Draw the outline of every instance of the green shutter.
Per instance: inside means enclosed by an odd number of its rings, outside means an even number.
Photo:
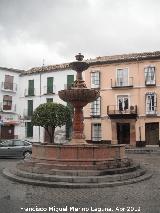
[[[53,98],[48,98],[46,99],[47,103],[49,102],[53,102]]]
[[[49,93],[53,93],[53,77],[48,77],[47,80],[47,95]]]
[[[33,137],[33,127],[31,123],[32,122],[28,122],[26,123],[27,131],[27,137]]]
[[[34,80],[29,80],[28,85],[29,85],[28,90],[28,94],[29,96],[33,96],[34,94]]]
[[[28,100],[28,116],[32,116],[33,114],[33,100]]]
[[[67,88],[70,88],[71,87],[73,82],[74,82],[74,75],[67,75]]]

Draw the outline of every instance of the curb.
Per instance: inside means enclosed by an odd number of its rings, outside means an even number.
[[[147,148],[149,149],[145,148],[147,149],[141,148],[142,149],[139,148],[135,149],[137,148],[133,149],[127,149],[125,150],[127,154],[160,154],[160,149],[155,149]]]

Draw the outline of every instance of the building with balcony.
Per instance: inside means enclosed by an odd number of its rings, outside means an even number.
[[[31,119],[34,111],[40,104],[48,102],[56,102],[66,104],[60,99],[58,95],[58,91],[63,89],[70,88],[72,84],[75,79],[75,71],[70,70],[69,64],[65,63],[67,64],[53,65],[34,68],[27,71],[18,70],[14,69],[10,69],[1,67],[0,70],[0,80],[1,78],[0,87],[0,139],[26,138],[28,140],[36,142],[41,141],[41,142],[48,141],[49,138],[47,133],[43,128],[39,127],[33,127],[31,123]],[[62,128],[57,128],[55,132],[55,140],[60,142],[70,138],[71,128],[70,124],[68,124]]]
[[[3,139],[11,139],[16,138],[19,136],[21,128],[20,127],[20,122],[19,103],[19,94],[20,90],[19,85],[19,77],[23,70],[21,70],[9,68],[0,67],[0,81],[1,79],[0,86],[0,138]]]
[[[100,57],[86,61],[91,65],[83,74],[88,88],[96,89],[100,90],[100,97],[95,101],[87,105],[84,109],[84,118],[86,141],[94,143],[99,143],[126,144],[131,146],[140,145],[156,145],[159,143],[160,133],[159,122],[160,124],[160,93],[159,89],[160,85],[160,52],[150,52],[146,53],[140,53],[120,55]],[[70,88],[75,78],[76,71],[70,70],[68,62],[64,64],[54,65],[33,68],[27,71],[5,68],[1,67],[0,70],[0,134],[1,138],[25,138],[34,141],[39,141],[43,142],[48,140],[48,136],[42,127],[33,127],[31,124],[31,118],[36,107],[43,103],[50,102],[56,102],[66,104],[58,97],[58,91],[63,89]],[[68,123],[65,127],[56,129],[55,137],[55,141],[63,141],[67,138],[70,138],[71,127]]]
[[[60,103],[66,105],[58,96],[58,91],[67,88],[65,87],[70,87],[74,80],[76,72],[70,69],[69,64],[65,63],[67,64],[53,65],[33,68],[25,72],[20,75],[20,83],[19,85],[21,89],[20,94],[19,100],[21,105],[22,106],[20,110],[21,120],[23,123],[23,127],[19,136],[21,138],[26,138],[30,140],[36,142],[40,142],[38,141],[44,142],[49,140],[48,133],[41,127],[32,126],[31,121],[32,116],[35,109],[41,104],[48,102],[55,102]],[[56,128],[55,135],[55,141],[60,142],[64,141],[70,137],[70,131],[71,127],[70,124],[62,128]]]
[[[90,65],[89,69],[85,72],[85,80],[88,88],[95,88],[100,90],[100,97],[92,103],[87,105],[84,110],[85,124],[85,129],[86,141],[94,143],[98,143],[127,144],[128,146],[143,145],[145,144],[150,145],[156,145],[159,143],[160,133],[159,129],[160,117],[160,89],[159,91],[160,83],[160,52],[149,52],[147,53],[140,53],[119,55],[102,57],[97,57],[99,58],[89,60]]]

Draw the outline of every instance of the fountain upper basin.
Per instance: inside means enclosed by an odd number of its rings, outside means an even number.
[[[66,102],[70,102],[74,105],[79,104],[77,105],[85,106],[87,103],[92,102],[98,98],[99,96],[99,91],[92,89],[82,88],[84,89],[80,88],[74,88],[72,89],[66,90],[62,90],[58,92],[59,96],[62,100]]]

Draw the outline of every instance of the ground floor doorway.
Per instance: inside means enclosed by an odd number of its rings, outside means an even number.
[[[130,144],[130,123],[117,123],[117,136],[118,144]]]
[[[157,122],[153,122],[155,123],[146,123],[145,126],[145,137],[146,145],[158,145],[159,141],[159,123]]]
[[[14,125],[10,125],[4,126],[6,125],[2,126],[1,127],[1,139],[14,139]]]

